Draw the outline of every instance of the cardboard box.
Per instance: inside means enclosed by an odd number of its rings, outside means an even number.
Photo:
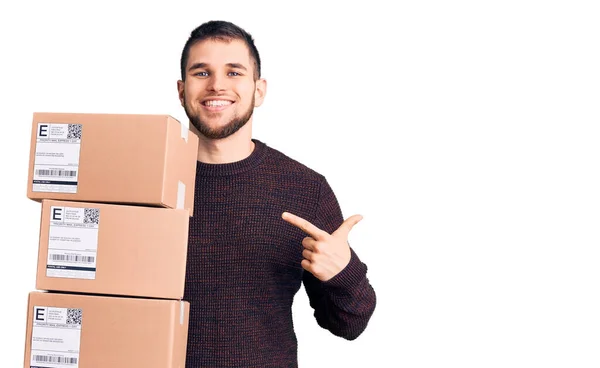
[[[86,368],[104,367],[119,368],[141,367],[148,368],[184,368],[186,358],[189,309],[189,303],[184,301],[157,299],[128,298],[42,292],[34,291],[29,294],[28,305],[24,364],[24,368],[64,366]]]
[[[101,114],[82,113],[33,113],[27,197],[33,200],[50,199],[109,203],[135,204],[171,208],[186,208],[192,215],[198,144],[198,137],[175,119],[167,115]]]
[[[183,298],[185,278],[189,223],[189,216],[186,210],[67,201],[42,200],[36,289],[41,290],[178,299]]]

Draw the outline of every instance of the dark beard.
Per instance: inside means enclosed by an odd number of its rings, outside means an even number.
[[[245,125],[249,121],[253,114],[255,100],[254,95],[249,108],[244,115],[234,117],[228,124],[221,128],[216,129],[212,129],[200,119],[199,115],[194,115],[188,108],[187,103],[184,103],[184,109],[192,125],[205,137],[209,139],[223,139],[235,133]]]

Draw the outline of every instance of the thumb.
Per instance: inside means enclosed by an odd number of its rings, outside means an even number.
[[[347,237],[350,231],[357,223],[363,219],[364,218],[360,215],[353,215],[345,220],[336,231],[331,234],[334,236],[343,236]]]

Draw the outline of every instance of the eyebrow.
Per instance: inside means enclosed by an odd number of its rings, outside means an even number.
[[[198,62],[200,63],[195,63],[190,66],[188,70],[189,71],[191,71],[197,69],[203,69],[208,67],[208,63]],[[247,68],[243,65],[239,63],[228,63],[225,65],[231,68],[241,69],[247,71]]]

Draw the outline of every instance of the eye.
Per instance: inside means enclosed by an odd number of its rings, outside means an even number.
[[[195,76],[204,77],[208,76],[208,73],[204,71],[200,71],[202,72],[198,72],[194,74]]]
[[[242,75],[238,72],[229,72],[228,75],[231,76],[239,76]]]

